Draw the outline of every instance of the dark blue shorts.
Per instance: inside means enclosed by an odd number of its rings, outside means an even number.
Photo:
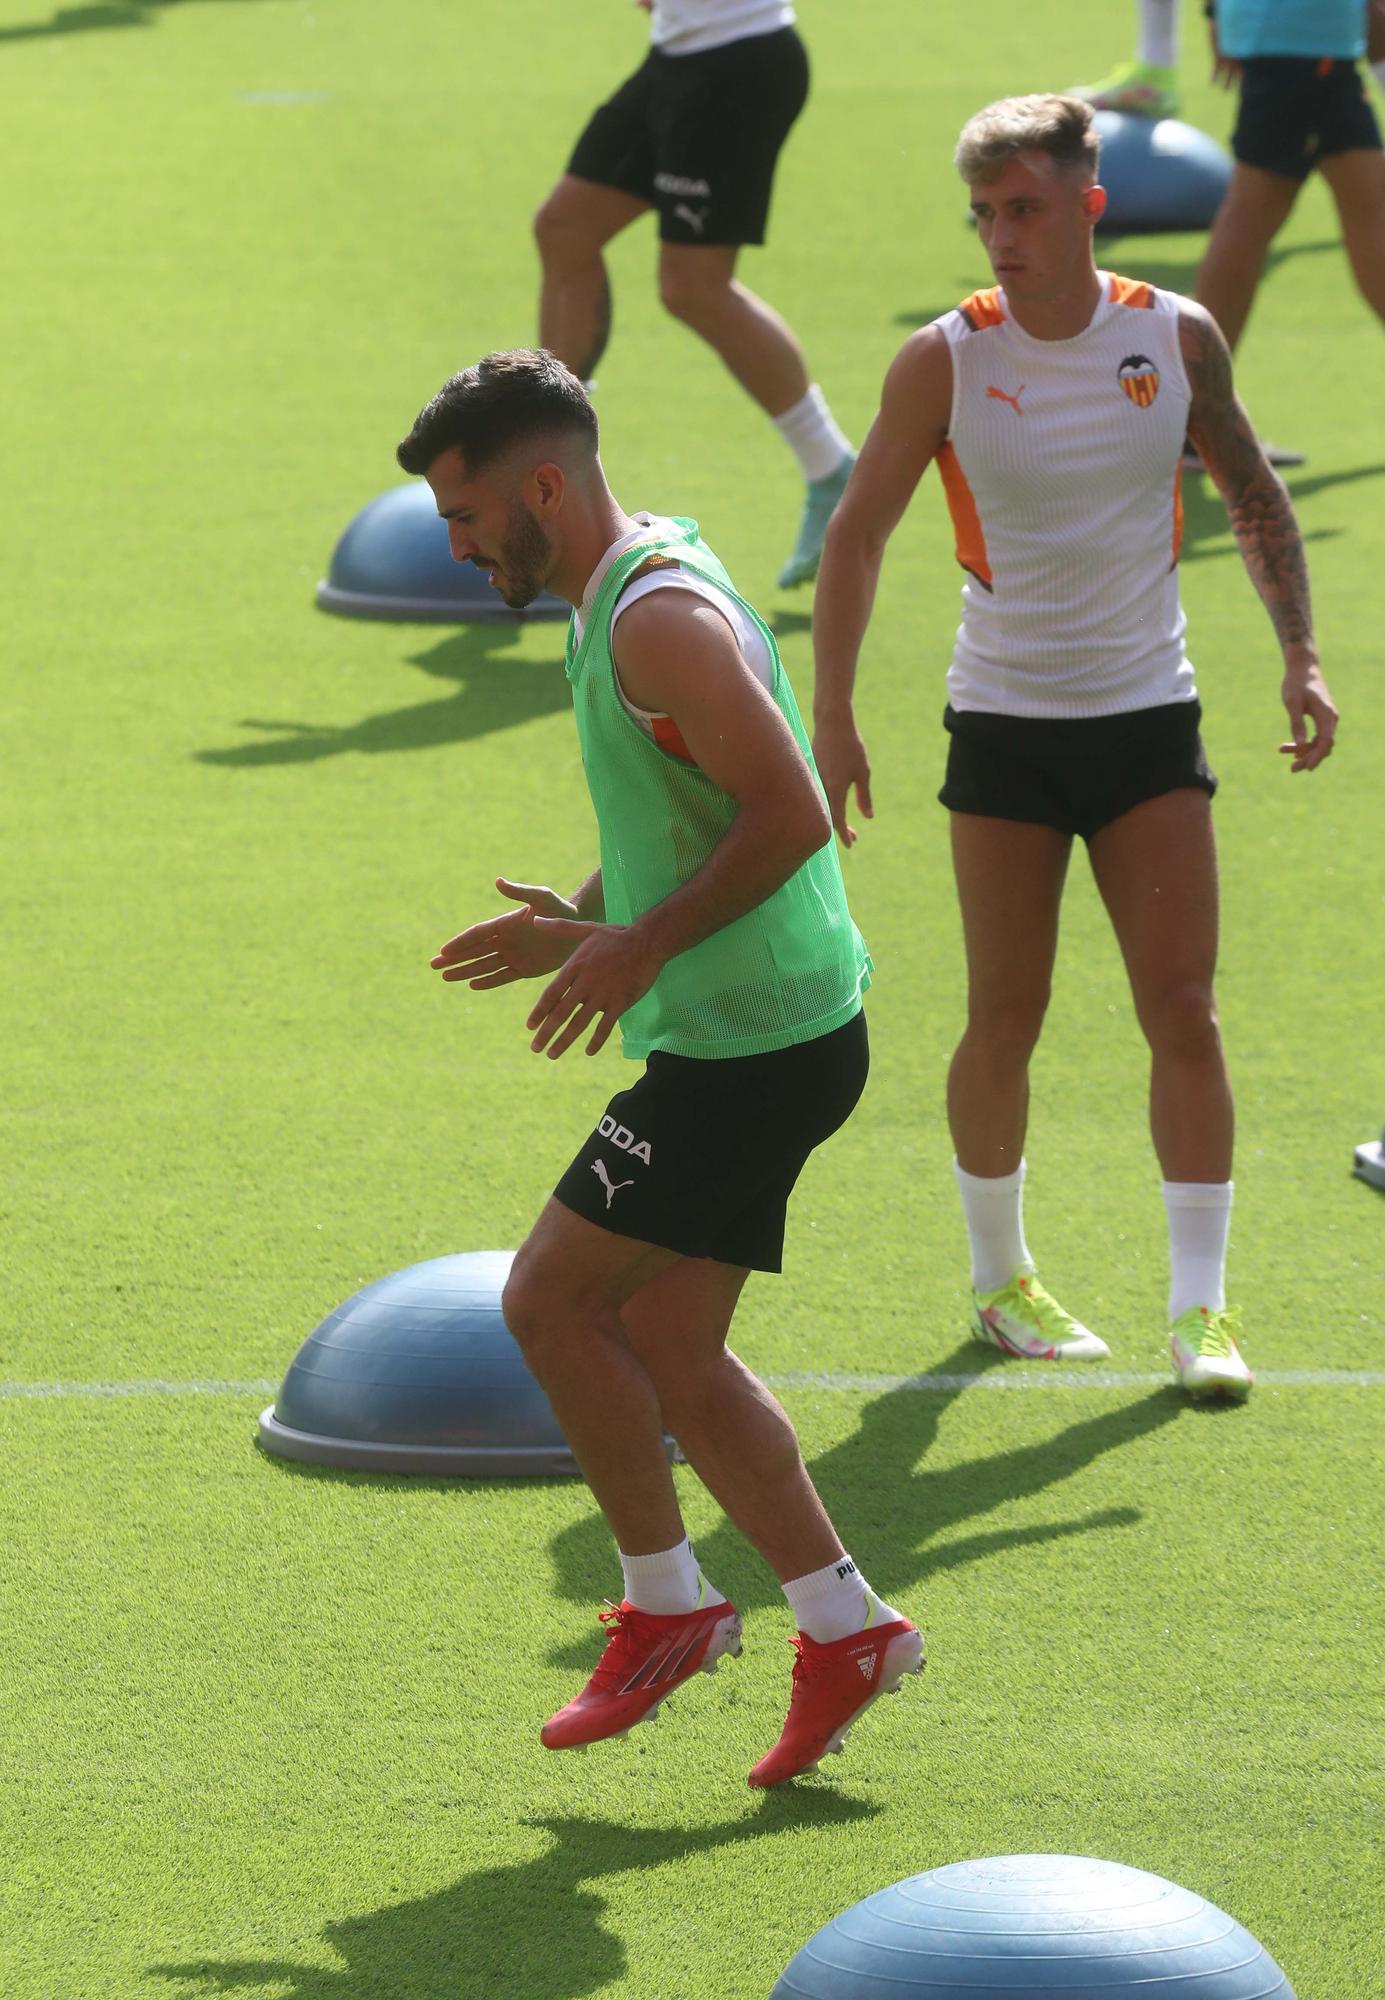
[[[1267,56],[1246,59],[1242,65],[1239,112],[1232,142],[1237,161],[1302,182],[1324,158],[1351,150],[1381,148],[1381,133],[1361,75],[1354,60]]]
[[[947,708],[943,720],[950,736],[946,776],[939,800],[952,811],[1048,826],[1087,840],[1140,803],[1172,791],[1195,787],[1212,796],[1219,782],[1209,768],[1199,732],[1201,705],[1193,700],[1108,716],[1067,720],[1034,719]]]

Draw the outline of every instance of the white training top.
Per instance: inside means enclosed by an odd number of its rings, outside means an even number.
[[[611,632],[626,609],[655,589],[676,589],[699,597],[712,605],[729,624],[746,665],[766,690],[773,686],[773,660],[763,634],[734,599],[701,575],[676,567],[663,567],[634,578],[623,588],[611,618]],[[581,605],[576,612],[576,637],[579,645],[594,599],[612,563],[651,530],[660,535],[677,532],[673,521],[644,512],[631,516],[639,525],[635,531],[617,540],[603,554],[585,588]],[[673,720],[665,714],[643,710],[627,698],[617,676],[617,690],[623,706],[644,733],[662,748],[690,763],[692,759]]]
[[[795,23],[795,8],[784,0],[653,0],[651,30],[652,45],[663,54],[682,55],[700,52],[739,40],[771,33]]]
[[[948,341],[954,373],[949,436],[937,460],[953,520],[959,561],[969,573],[947,688],[952,707],[1028,717],[1071,718],[1109,714],[1196,699],[1176,572],[1182,533],[1181,465],[1191,393],[1179,346],[1178,299],[1171,294],[1103,271],[1101,301],[1084,332],[1065,340],[1036,339],[1014,324],[1002,288],[980,291],[937,322]]]

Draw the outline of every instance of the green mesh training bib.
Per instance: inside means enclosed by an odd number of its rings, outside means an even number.
[[[579,645],[575,617],[569,631],[566,661],[586,776],[598,823],[606,919],[619,925],[632,922],[695,875],[735,818],[736,801],[696,767],[663,750],[644,733],[622,703],[611,653],[611,617],[624,584],[652,555],[666,553],[729,595],[761,629],[773,661],[772,697],[813,770],[810,746],[771,632],[735,589],[719,560],[700,542],[695,521],[678,519],[676,535],[651,531],[616,559],[600,585]],[[759,906],[666,963],[650,991],[620,1018],[624,1054],[638,1060],[657,1050],[694,1058],[722,1058],[768,1052],[815,1039],[853,1018],[870,979],[870,958],[849,913],[835,844],[830,840]]]

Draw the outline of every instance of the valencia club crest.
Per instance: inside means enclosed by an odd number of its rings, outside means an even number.
[[[1152,360],[1140,353],[1124,357],[1118,368],[1118,382],[1125,395],[1139,407],[1146,408],[1152,405],[1158,393],[1160,380],[1159,372]]]

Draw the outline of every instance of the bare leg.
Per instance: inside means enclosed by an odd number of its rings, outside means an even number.
[[[624,1554],[647,1554],[674,1547],[684,1533],[675,1489],[661,1441],[662,1422],[658,1397],[645,1365],[633,1352],[620,1319],[621,1306],[657,1270],[678,1260],[671,1253],[601,1230],[550,1198],[515,1260],[502,1302],[505,1321],[552,1405],[555,1417]]]
[[[651,204],[622,191],[567,175],[559,180],[534,218],[534,233],[542,264],[539,322],[539,342],[584,380],[590,379],[608,341],[611,318],[611,295],[602,249],[607,242],[650,208]]]
[[[951,817],[953,862],[964,928],[968,977],[968,1027],[953,1057],[947,1084],[948,1118],[957,1159],[963,1170],[981,1177],[999,1177],[1015,1171],[1022,1155],[1027,1124],[1029,1060],[1046,1012],[1057,940],[1059,907],[1071,844],[1070,837],[1048,827],[954,812]]]
[[[782,416],[807,394],[810,385],[803,355],[792,329],[771,307],[734,279],[737,246],[701,246],[665,243],[661,245],[659,273],[661,299],[667,310],[694,330],[713,347],[736,380],[771,417]]]
[[[505,1319],[540,1384],[623,1553],[633,1556],[671,1549],[685,1533],[661,1438],[666,1422],[709,1490],[783,1581],[809,1574],[841,1554],[841,1545],[808,1478],[790,1422],[773,1398],[724,1347],[746,1271],[709,1260],[689,1259],[604,1231],[550,1199],[516,1260],[504,1298]]]
[[[1385,154],[1372,149],[1357,149],[1322,160],[1320,169],[1331,190],[1341,222],[1344,242],[1360,292],[1379,317],[1385,321]]]
[[[1150,1118],[1154,1144],[1166,1181],[1217,1184],[1231,1179],[1234,1114],[1212,989],[1218,942],[1218,882],[1210,803],[1202,791],[1187,788],[1147,801],[1102,830],[1091,842],[1092,870],[1113,923],[1129,975],[1137,1014],[1151,1050]]]
[[[1236,162],[1229,190],[1216,216],[1208,246],[1197,280],[1196,298],[1214,317],[1230,348],[1235,349],[1248,317],[1270,243],[1290,214],[1301,184],[1288,177]]]
[[[724,1344],[747,1271],[708,1260],[685,1259],[652,1277],[628,1302],[622,1315],[631,1343],[653,1380],[667,1426],[706,1487],[783,1583],[814,1572],[840,1556],[843,1548],[807,1473],[790,1419],[771,1394]]]

